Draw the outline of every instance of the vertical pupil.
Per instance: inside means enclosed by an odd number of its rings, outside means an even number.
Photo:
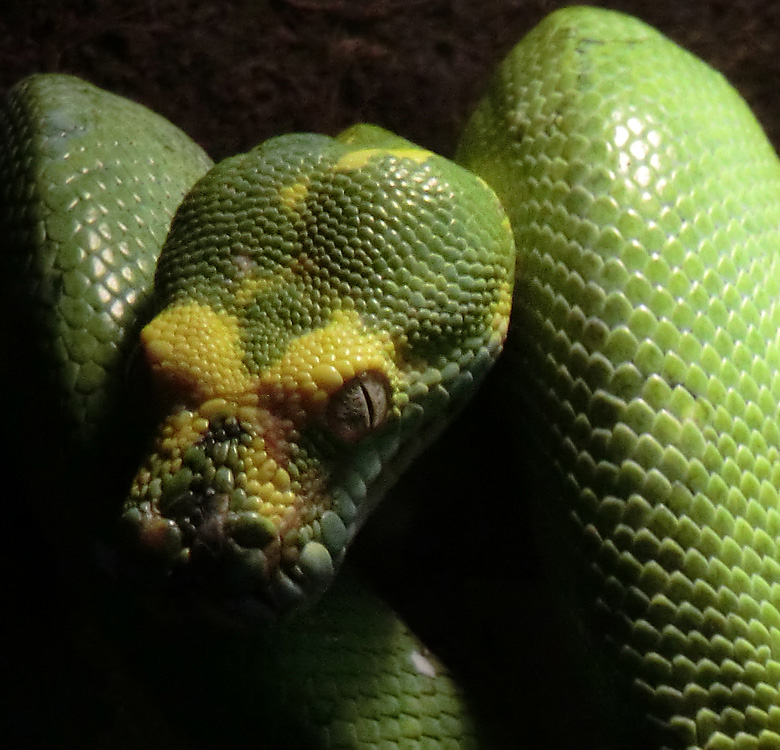
[[[388,385],[386,376],[382,373],[374,372],[366,372],[354,378],[346,384],[333,396],[328,410],[327,421],[331,430],[340,438],[349,442],[359,439],[383,423],[388,413]]]
[[[359,381],[359,386],[361,393],[362,399],[361,399],[365,406],[364,412],[366,417],[365,422],[365,427],[371,427],[375,426],[375,412],[373,399],[368,387],[362,378]]]

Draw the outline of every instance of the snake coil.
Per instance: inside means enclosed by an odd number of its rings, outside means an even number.
[[[315,606],[339,570],[350,542],[395,477],[466,401],[495,360],[506,337],[514,277],[514,300],[507,347],[517,416],[534,442],[542,490],[518,493],[517,516],[533,515],[553,576],[618,707],[614,741],[621,747],[738,750],[780,748],[780,511],[778,507],[780,427],[780,162],[746,105],[720,75],[636,19],[592,8],[568,8],[548,16],[502,62],[464,131],[454,163],[371,125],[355,126],[334,139],[310,134],[283,135],[215,166],[178,130],[147,110],[67,76],[35,76],[11,90],[0,116],[0,160],[8,294],[25,327],[9,325],[2,335],[21,355],[15,380],[46,383],[31,433],[43,419],[75,437],[71,457],[87,455],[113,429],[125,363],[135,345],[151,383],[157,429],[129,479],[124,505],[102,503],[122,519],[128,566],[150,600],[182,614],[248,622],[260,632],[223,639],[221,626],[190,625],[194,638],[220,644],[204,671],[231,699],[227,715],[245,732],[249,715],[272,747],[485,747],[490,740],[464,713],[463,697],[439,663],[371,596],[347,579]],[[187,658],[177,668],[197,681]]]

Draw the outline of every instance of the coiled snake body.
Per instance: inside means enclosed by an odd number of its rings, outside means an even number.
[[[248,680],[227,703],[244,703],[259,747],[478,747],[490,742],[464,713],[461,695],[439,664],[369,595],[348,581],[313,606],[335,577],[351,539],[395,476],[463,403],[497,357],[507,330],[513,275],[516,279],[509,345],[517,414],[541,453],[546,492],[518,497],[518,515],[533,517],[572,623],[616,709],[615,743],[621,747],[780,748],[778,429],[780,165],[744,102],[719,75],[636,20],[606,11],[571,7],[548,17],[504,61],[464,131],[454,164],[373,126],[356,126],[334,139],[312,135],[281,136],[215,166],[178,130],[144,109],[66,76],[34,76],[10,92],[2,116],[3,223],[11,244],[4,271],[14,282],[8,294],[26,328],[7,326],[25,381],[42,368],[47,385],[40,413],[73,437],[59,468],[71,479],[93,461],[135,392],[122,373],[145,373],[151,382],[156,433],[132,471],[123,507],[111,503],[109,487],[89,469],[88,493],[104,501],[99,515],[121,517],[118,539],[111,538],[111,567],[158,613],[201,623]],[[253,635],[213,635],[237,620]]]

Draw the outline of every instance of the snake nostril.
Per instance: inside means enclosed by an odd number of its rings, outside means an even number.
[[[167,495],[160,501],[160,511],[161,515],[175,522],[181,530],[184,545],[191,548],[202,548],[217,556],[225,545],[225,516],[228,511],[229,503],[227,495],[214,491],[211,487],[201,491],[187,489],[175,495]]]
[[[191,489],[186,490],[172,497],[167,497],[165,503],[160,503],[160,514],[174,522],[180,529],[184,545],[199,553],[205,552],[214,558],[223,554],[227,545],[232,544],[247,550],[264,550],[278,540],[278,532],[272,521],[259,513],[250,511],[237,512],[230,510],[229,495],[216,491],[212,487],[198,492]]]

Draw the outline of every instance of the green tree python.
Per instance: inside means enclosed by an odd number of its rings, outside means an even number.
[[[10,91],[0,117],[5,279],[13,312],[4,314],[8,369],[20,392],[43,381],[24,402],[25,441],[58,434],[67,447],[50,451],[54,484],[78,483],[82,508],[39,502],[56,525],[67,518],[78,541],[98,536],[117,600],[133,600],[119,619],[153,645],[193,627],[204,652],[189,673],[168,647],[179,681],[217,680],[223,705],[197,705],[184,720],[209,712],[254,748],[465,748],[490,746],[491,735],[469,719],[467,694],[379,601],[346,573],[329,590],[353,536],[398,474],[465,403],[499,354],[505,337],[518,431],[530,433],[549,492],[516,499],[536,528],[576,644],[582,649],[616,748],[780,749],[779,399],[780,395],[780,164],[747,106],[719,74],[636,19],[600,9],[568,8],[550,15],[508,54],[465,128],[453,163],[376,127],[360,124],[333,138],[308,133],[280,136],[216,165],[178,129],[142,107],[65,75],[33,76]],[[119,426],[148,433],[116,458]],[[510,747],[529,748],[518,726]],[[547,747],[558,747],[552,724]]]

